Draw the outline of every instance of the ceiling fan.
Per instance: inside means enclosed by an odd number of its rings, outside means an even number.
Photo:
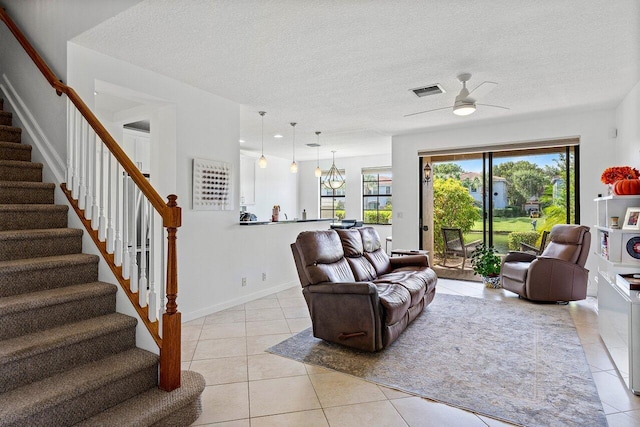
[[[460,116],[465,116],[474,113],[477,106],[482,106],[498,108],[508,110],[510,108],[496,105],[484,104],[476,102],[493,90],[497,85],[497,83],[488,81],[483,82],[470,92],[465,85],[471,78],[471,73],[464,73],[457,76],[457,79],[461,82],[463,86],[459,94],[457,95],[453,106],[449,106],[408,114],[403,117],[407,117],[445,109],[453,108],[453,113]]]

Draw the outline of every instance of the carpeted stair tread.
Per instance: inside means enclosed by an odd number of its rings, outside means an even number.
[[[0,125],[0,141],[13,142],[21,142],[21,137],[22,130],[21,128],[8,125]]]
[[[156,388],[151,389],[78,424],[77,427],[100,427],[110,425],[155,426],[186,426],[192,424],[198,417],[201,411],[200,396],[205,386],[205,381],[201,374],[191,371],[182,371],[181,378],[181,387],[171,392],[166,392]],[[181,412],[180,419],[173,418],[168,424],[167,419]],[[193,402],[197,402],[196,409],[190,407]]]
[[[54,197],[55,183],[32,182],[10,181],[0,181],[0,200],[6,204],[54,204]]]
[[[30,161],[31,157],[32,148],[30,145],[12,142],[8,142],[0,141],[0,159],[5,160],[13,160]]]
[[[12,125],[12,113],[10,112],[4,111],[0,111],[0,125],[5,125],[9,126]]]
[[[155,371],[158,359],[156,355],[138,348],[134,348],[106,358],[79,366],[51,377],[32,383],[3,394],[0,400],[0,427],[35,425],[61,426],[74,424],[154,386],[154,380],[145,375],[146,380],[140,384],[138,373],[151,370]],[[126,389],[130,384],[142,389],[135,392]],[[94,396],[100,394],[100,399]],[[105,425],[115,425],[109,422]],[[106,402],[102,402],[102,396]]]
[[[0,298],[18,294],[72,285],[97,281],[98,277],[98,267],[99,257],[91,254],[73,254],[67,255],[5,261],[0,261]]]
[[[29,161],[11,160],[0,160],[0,181],[19,181],[42,182],[42,174],[43,164]]]
[[[0,342],[0,394],[41,379],[51,376],[69,369],[69,367],[91,362],[135,347],[135,329],[137,322],[135,318],[117,313],[113,313],[106,315],[92,318],[4,340]]]
[[[70,228],[55,228],[53,229],[15,230],[0,231],[0,261],[56,256],[61,255],[73,254],[82,252],[82,240],[83,230]]]
[[[0,204],[0,231],[13,230],[65,228],[67,228],[68,205],[41,204]]]
[[[115,311],[115,295],[117,291],[117,285],[101,282],[94,282],[17,295],[0,299],[0,340],[14,337],[56,327],[61,325],[111,313]]]
[[[50,349],[64,346],[91,338],[97,335],[104,335],[117,330],[133,327],[138,323],[135,318],[118,313],[113,313],[108,315],[97,317],[26,335],[2,341],[0,348],[0,364],[6,363],[44,353]]]

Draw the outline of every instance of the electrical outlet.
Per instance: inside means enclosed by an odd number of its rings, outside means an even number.
[[[246,286],[247,282],[247,281],[246,277],[243,277],[242,280],[242,287]]]
[[[266,281],[267,277],[266,273],[262,273],[262,281]]]

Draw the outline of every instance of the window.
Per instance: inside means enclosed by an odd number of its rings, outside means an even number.
[[[367,224],[392,224],[392,173],[390,168],[379,168],[377,169],[365,169],[362,171],[363,191],[363,221]]]
[[[336,218],[340,220],[344,219],[345,215],[345,204],[346,182],[339,188],[335,190],[326,187],[323,183],[327,177],[328,171],[323,171],[320,181],[320,218],[325,219],[334,219]],[[340,172],[344,178],[344,173],[341,169]]]

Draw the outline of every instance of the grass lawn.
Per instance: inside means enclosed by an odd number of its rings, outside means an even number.
[[[512,232],[530,231],[534,231],[532,225],[532,218],[526,217],[507,218],[499,217],[493,219],[494,223],[493,230],[494,230],[493,245],[500,254],[505,254],[509,251],[507,242],[508,234]],[[464,235],[464,239],[466,243],[482,239],[482,221],[476,221],[472,229],[473,231]],[[539,231],[544,224],[544,218],[536,218],[536,229]]]

